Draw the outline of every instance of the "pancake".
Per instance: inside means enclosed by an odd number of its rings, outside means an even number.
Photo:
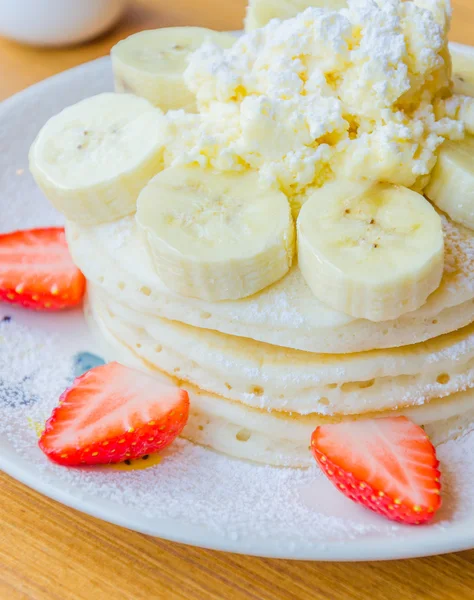
[[[418,344],[396,349],[378,350],[342,355],[310,353],[278,347],[248,339],[197,328],[184,324],[142,314],[106,297],[95,286],[89,286],[89,308],[95,320],[101,323],[113,336],[134,348],[137,355],[159,369],[208,391],[253,406],[275,410],[295,411],[300,414],[316,413],[325,414],[357,414],[420,404],[432,398],[443,397],[474,386],[474,323],[464,329]]]
[[[276,466],[304,467],[314,464],[309,449],[310,434],[320,424],[348,419],[360,418],[361,415],[345,417],[331,417],[314,414],[304,415],[280,411],[263,410],[204,391],[195,386],[178,381],[181,386],[189,392],[191,406],[190,417],[182,435],[189,440],[235,457]],[[472,430],[474,421],[474,392],[470,390],[439,399],[435,399],[423,405],[392,411],[370,413],[363,416],[374,417],[403,414],[424,427],[434,444],[439,444]],[[113,335],[105,326],[103,321],[96,319],[93,311],[87,309],[86,314],[91,330],[95,333],[102,352],[109,360],[117,360],[128,366],[150,372],[157,378],[168,378],[161,372],[151,363],[138,355],[137,350]]]
[[[346,353],[401,346],[421,342],[463,327],[474,320],[474,237],[470,231],[443,218],[445,238],[445,267],[442,283],[422,307],[393,321],[378,323],[357,319],[333,310],[316,299],[306,284],[296,264],[280,281],[251,297],[235,301],[210,302],[179,296],[168,289],[155,273],[143,242],[140,237],[133,217],[128,217],[114,223],[86,228],[73,224],[67,225],[68,243],[75,262],[91,282],[102,288],[108,296],[151,316],[156,316],[241,337],[247,337],[271,344],[312,352],[325,353]]]

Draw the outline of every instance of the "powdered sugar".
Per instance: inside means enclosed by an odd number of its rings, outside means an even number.
[[[26,327],[17,323],[22,314],[16,313],[13,319],[0,325],[0,370],[2,384],[0,388],[0,431],[18,454],[28,460],[29,468],[46,481],[72,489],[75,495],[104,499],[139,512],[149,518],[179,519],[191,525],[200,525],[232,539],[258,534],[263,537],[277,535],[283,540],[297,539],[298,535],[307,538],[308,527],[312,530],[312,539],[316,541],[328,538],[338,539],[379,530],[379,525],[334,516],[327,510],[320,511],[314,501],[326,484],[316,467],[308,471],[270,468],[232,460],[179,439],[165,455],[162,464],[144,471],[118,472],[102,469],[68,469],[52,465],[36,448],[37,425],[43,423],[55,405],[60,394],[71,381],[73,357],[63,350],[67,328],[54,336],[43,333],[40,327]],[[382,524],[382,531],[392,531],[392,525]],[[309,491],[314,487],[314,499]]]
[[[56,398],[70,380],[72,372],[72,358],[61,352],[61,340],[59,336],[36,335],[32,329],[16,324],[14,319],[0,322],[0,399],[10,408],[26,407],[33,412],[29,414],[32,418],[44,416],[33,414],[42,398]]]
[[[443,476],[444,504],[439,525],[448,525],[450,521],[472,516],[474,509],[474,432],[460,439],[449,441],[438,447],[438,457],[440,461]]]
[[[176,527],[202,527],[208,534],[230,542],[246,544],[275,540],[275,550],[289,554],[303,545],[339,542],[369,536],[402,536],[412,531],[384,520],[349,502],[323,478],[316,466],[307,470],[283,469],[261,466],[234,460],[180,440],[164,453],[160,464],[143,471],[120,472],[105,468],[87,469],[68,469],[51,464],[37,448],[37,426],[48,417],[60,394],[70,381],[73,374],[73,349],[67,324],[58,317],[55,335],[48,334],[52,321],[43,327],[41,319],[32,319],[18,311],[10,311],[14,318],[0,324],[0,430],[6,450],[2,455],[12,453],[28,461],[28,469],[40,482],[51,484],[54,489],[67,490],[72,497],[90,506],[106,504],[121,512],[126,520],[139,513],[151,529],[157,520],[176,521]],[[446,505],[443,511],[441,525],[448,527],[453,520],[470,517],[474,503],[474,435],[455,442],[449,442],[438,449],[445,473]],[[76,339],[83,350],[90,349],[78,333],[80,327],[76,324]],[[30,320],[29,326],[20,323]]]
[[[110,223],[103,224],[102,227],[104,232],[110,240],[110,246],[111,250],[116,250],[123,247],[130,238],[134,223],[134,216],[129,216]]]
[[[445,237],[449,242],[445,244],[445,265],[444,267],[448,282],[447,291],[452,294],[461,288],[468,292],[474,290],[474,237],[470,231],[461,225],[453,223],[443,216],[442,218]]]

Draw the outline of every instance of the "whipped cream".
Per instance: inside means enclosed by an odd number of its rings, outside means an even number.
[[[349,0],[348,7],[337,11],[311,8],[286,21],[272,20],[267,26],[244,35],[229,49],[222,49],[211,43],[206,43],[192,55],[184,76],[187,87],[196,95],[199,112],[169,111],[163,119],[162,131],[165,147],[165,165],[196,164],[222,171],[256,169],[266,184],[276,184],[289,196],[300,194],[335,177],[365,177],[416,188],[423,187],[436,160],[436,150],[445,139],[462,139],[465,128],[461,110],[445,110],[444,99],[451,96],[450,61],[446,38],[450,16],[449,7],[441,0],[419,0],[412,2],[397,0]]]

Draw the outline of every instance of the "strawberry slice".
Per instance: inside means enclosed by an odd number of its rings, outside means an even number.
[[[187,421],[189,409],[188,393],[171,384],[166,384],[148,375],[113,362],[92,369],[74,381],[72,387],[63,393],[57,406],[48,420],[39,441],[40,449],[54,462],[69,466],[104,464],[120,462],[126,459],[134,459],[161,450],[167,446],[179,435]]]
[[[0,234],[0,301],[21,305],[26,308],[37,310],[58,310],[68,308],[79,304],[85,292],[85,278],[73,263],[69,253],[63,228],[46,228]]]
[[[441,504],[438,462],[434,448],[424,430],[405,417],[401,416],[331,424],[317,427],[312,435],[311,446],[314,457],[325,474],[337,488],[352,500],[392,520],[409,524],[420,524],[430,521]]]

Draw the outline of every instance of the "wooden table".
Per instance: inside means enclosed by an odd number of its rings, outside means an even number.
[[[154,599],[217,600],[370,600],[463,600],[474,599],[474,550],[446,556],[394,562],[350,564],[279,561],[232,555],[193,548],[148,537],[90,518],[44,497],[0,473],[0,600],[40,599],[45,600],[150,600]],[[201,25],[223,30],[240,28],[244,12],[245,0],[142,0],[133,3],[121,25],[101,39],[84,46],[59,50],[42,50],[25,47],[0,39],[0,100],[50,75],[105,54],[116,41],[137,30],[168,25]],[[451,39],[461,42],[474,44],[474,0],[454,0],[454,16]]]

